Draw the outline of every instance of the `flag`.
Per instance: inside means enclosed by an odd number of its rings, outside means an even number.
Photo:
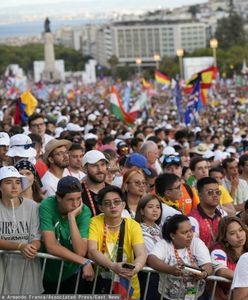
[[[177,79],[176,84],[173,90],[174,97],[176,106],[177,106],[178,113],[179,119],[181,122],[182,112],[183,114],[182,109],[182,96],[180,87],[179,83],[179,79],[178,81]]]
[[[201,94],[203,106],[205,106],[207,102],[207,90],[211,87],[212,83],[213,80],[216,79],[218,71],[217,67],[213,66],[212,67],[205,69],[197,73],[192,75],[190,79],[186,82],[186,87],[185,85],[184,92],[187,93],[192,93],[194,86],[198,80],[199,78],[200,80],[200,82]]]
[[[189,96],[187,105],[187,109],[185,113],[185,124],[188,126],[193,120],[196,125],[199,116],[198,112],[202,109],[203,105],[201,95],[200,78],[198,78],[194,87],[194,89],[190,95]]]
[[[129,85],[127,82],[127,85],[125,89],[124,104],[124,109],[127,113],[128,112],[129,106],[130,94],[131,90]]]
[[[20,124],[27,121],[28,117],[33,114],[36,108],[38,103],[36,99],[31,93],[30,91],[26,91],[21,95],[20,99],[17,100],[16,104],[16,108],[14,116],[14,124]]]
[[[153,87],[152,83],[147,80],[143,78],[142,80],[142,84],[144,88],[148,89],[152,89]]]
[[[161,71],[156,70],[155,73],[155,80],[159,83],[165,85],[170,85],[171,80],[170,79],[167,75],[160,72]]]
[[[117,117],[119,119],[128,125],[131,125],[133,122],[134,124],[135,119],[134,117],[126,112],[125,111],[123,107],[122,102],[116,89],[115,86],[112,86],[111,97],[110,105],[110,109],[111,113]]]
[[[224,256],[220,254],[216,254],[215,252],[214,257],[215,255],[215,260],[225,261],[226,260],[225,256]]]
[[[129,289],[129,280],[125,278],[115,275],[115,277],[113,282],[112,291],[113,289],[113,294],[117,294],[121,295],[121,300],[131,300],[134,290],[132,286],[131,285]]]
[[[138,98],[131,109],[130,112],[131,115],[137,117],[138,112],[140,112],[144,110],[144,108],[146,108],[148,103],[148,99],[147,94],[145,91],[143,91]]]

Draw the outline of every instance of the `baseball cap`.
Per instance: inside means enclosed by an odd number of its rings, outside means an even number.
[[[147,163],[147,159],[142,155],[138,153],[132,153],[127,159],[125,165],[129,167],[135,166],[142,169],[145,173],[145,174],[149,176],[151,175],[151,171],[148,168]]]
[[[81,192],[82,192],[82,187],[80,182],[76,177],[72,176],[66,176],[62,178],[61,178],[58,183],[57,186],[57,193],[62,195],[68,193],[72,191],[71,187],[72,185],[76,187],[76,190],[78,187],[78,191]]]
[[[130,132],[126,132],[123,137],[123,139],[126,139],[124,140],[128,139],[132,139],[134,137],[132,133]]]
[[[9,135],[5,132],[0,132],[0,145],[9,146],[10,142],[10,140]]]
[[[28,188],[30,184],[28,178],[20,174],[16,168],[12,166],[4,166],[0,168],[0,181],[6,178],[20,178],[22,187],[22,190],[24,190]]]
[[[84,139],[85,141],[91,139],[93,139],[98,140],[98,136],[92,133],[86,133],[88,134],[84,135]]]
[[[162,164],[163,168],[168,165],[176,164],[177,165],[181,165],[181,159],[179,155],[167,155],[169,156],[165,156]]]
[[[94,164],[101,160],[105,160],[107,163],[108,161],[103,153],[97,150],[92,150],[87,152],[86,153],[83,157],[82,162],[82,163],[84,167],[87,163],[91,164]]]
[[[84,131],[84,127],[80,127],[78,124],[68,123],[66,129],[69,131],[76,132],[80,132]]]

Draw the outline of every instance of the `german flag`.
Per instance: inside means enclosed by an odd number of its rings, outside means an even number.
[[[161,73],[160,71],[156,70],[155,73],[155,79],[158,83],[166,85],[170,85],[171,81],[169,77],[165,74]]]

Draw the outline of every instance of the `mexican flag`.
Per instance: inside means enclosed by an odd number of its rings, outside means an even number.
[[[123,107],[121,99],[115,87],[116,86],[112,86],[111,94],[110,109],[111,113],[114,115],[119,119],[128,125],[130,125],[134,123],[135,119],[135,117],[125,111]]]

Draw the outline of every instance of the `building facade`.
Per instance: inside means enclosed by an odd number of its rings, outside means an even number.
[[[120,64],[134,64],[137,57],[142,58],[142,65],[154,65],[154,55],[158,54],[162,57],[172,57],[176,55],[176,49],[181,48],[188,52],[191,52],[199,48],[206,48],[206,24],[198,22],[187,21],[183,22],[147,21],[121,22],[112,24],[101,28],[98,32],[98,37],[96,40],[97,45],[96,46],[97,52],[96,57],[99,63],[104,66],[108,66],[108,59],[114,54],[118,59]]]

